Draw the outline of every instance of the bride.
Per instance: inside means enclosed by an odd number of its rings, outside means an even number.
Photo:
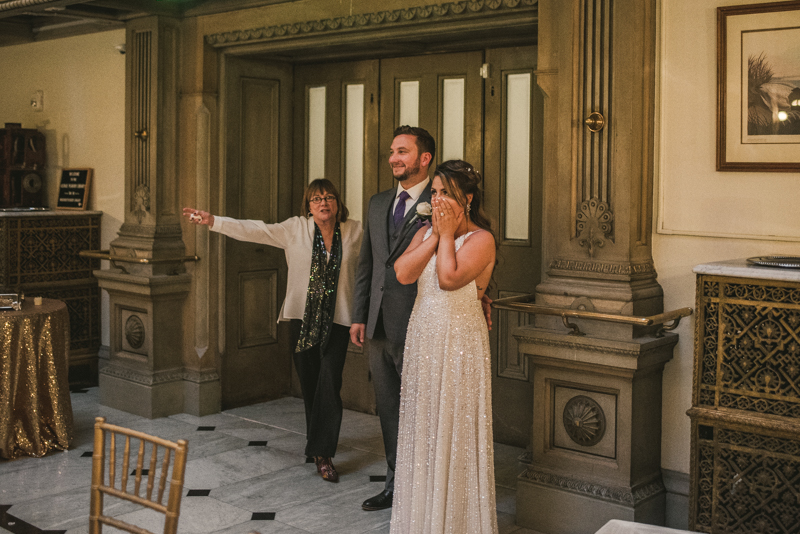
[[[418,281],[418,292],[409,324],[404,355],[394,504],[390,533],[497,533],[493,455],[491,397],[491,360],[487,327],[480,301],[491,278],[495,262],[495,243],[490,224],[483,210],[479,175],[470,164],[459,160],[449,160],[436,167],[432,184],[432,223],[420,229],[406,251],[395,263],[398,282],[408,284]]]

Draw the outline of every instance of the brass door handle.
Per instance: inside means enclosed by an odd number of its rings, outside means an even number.
[[[146,129],[143,129],[138,131],[134,132],[134,136],[139,139],[143,141],[146,141],[148,137],[148,133]]]
[[[590,131],[594,133],[601,131],[604,127],[606,122],[604,117],[601,113],[597,112],[593,112],[586,118],[584,122]]]

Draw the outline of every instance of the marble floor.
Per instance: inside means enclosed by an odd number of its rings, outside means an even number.
[[[105,416],[108,422],[172,440],[188,439],[189,450],[178,532],[188,534],[214,533],[245,534],[254,531],[264,534],[343,533],[388,533],[391,510],[366,512],[361,509],[362,501],[382,491],[385,465],[378,417],[345,410],[335,464],[341,479],[337,485],[322,480],[303,454],[305,443],[304,407],[301,399],[289,398],[243,407],[204,417],[182,414],[151,420],[100,405],[98,388],[73,391],[71,397],[75,422],[75,437],[72,449],[39,457],[0,462],[0,533],[88,534],[88,520],[94,417]],[[537,534],[515,525],[515,489],[521,449],[495,444],[495,459],[498,518],[501,534]],[[159,533],[164,517],[112,498],[106,498],[106,513]],[[105,526],[105,533],[120,531]]]

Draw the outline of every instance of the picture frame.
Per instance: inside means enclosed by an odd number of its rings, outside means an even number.
[[[721,7],[717,7],[717,170],[739,172],[800,172],[800,0]]]
[[[93,169],[89,168],[69,168],[67,169],[62,169],[61,176],[59,183],[58,198],[56,209],[63,210],[86,210],[88,203],[90,187],[93,173]]]

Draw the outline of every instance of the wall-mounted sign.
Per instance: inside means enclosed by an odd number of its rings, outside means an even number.
[[[65,209],[84,210],[87,208],[89,192],[92,174],[92,169],[63,169],[62,172],[59,187],[57,209]]]

